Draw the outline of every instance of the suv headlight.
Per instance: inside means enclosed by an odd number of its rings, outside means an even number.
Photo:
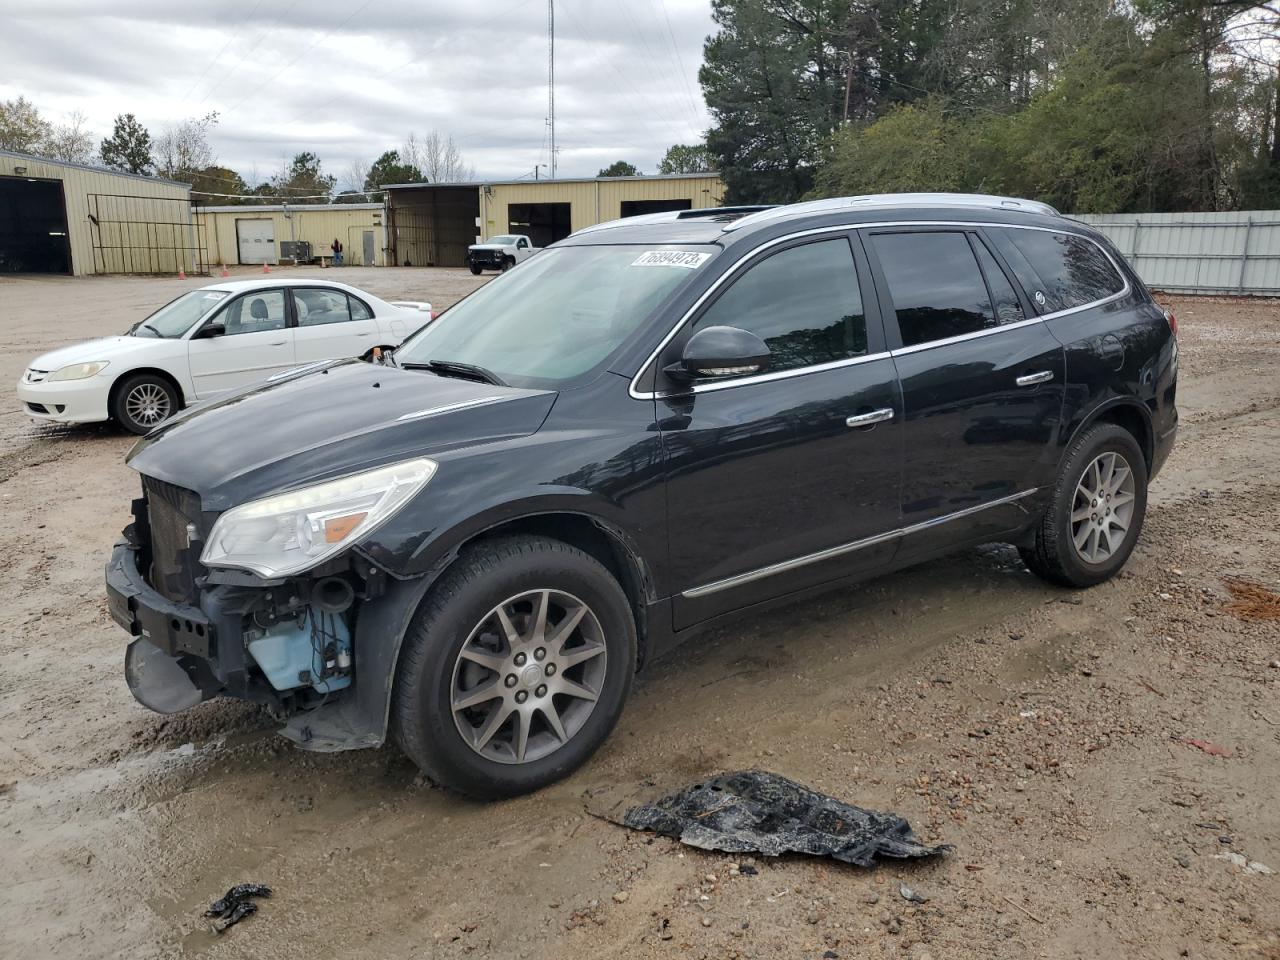
[[[67,381],[84,379],[96,375],[108,366],[108,361],[95,361],[68,365],[60,368],[47,377],[47,381]]]
[[[209,567],[232,567],[250,570],[266,578],[292,575],[309,569],[335,556],[386,521],[427,484],[437,468],[436,462],[421,457],[246,503],[226,511],[216,521],[200,560]]]

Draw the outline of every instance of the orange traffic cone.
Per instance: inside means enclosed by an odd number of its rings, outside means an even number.
[[[229,272],[226,266],[222,264],[220,275],[223,279],[229,277]]]
[[[262,272],[265,274],[269,274],[270,272],[268,264],[264,261]]]
[[[182,280],[186,280],[185,270],[180,264],[178,272],[178,279]]]

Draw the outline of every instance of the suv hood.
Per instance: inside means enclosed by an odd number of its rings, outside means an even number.
[[[218,511],[277,492],[411,458],[531,434],[541,426],[557,396],[555,392],[498,386],[350,360],[312,365],[236,393],[195,405],[171,418],[140,441],[129,455],[128,464],[142,473],[200,493],[205,511]]]
[[[485,243],[481,244],[474,244],[469,246],[467,250],[503,250],[516,246],[513,244],[507,244],[509,245],[490,243]]]

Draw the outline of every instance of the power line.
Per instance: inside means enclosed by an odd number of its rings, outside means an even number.
[[[226,52],[237,38],[237,33],[231,29],[227,41],[196,79],[181,99],[185,102],[191,95],[210,70]],[[245,19],[251,20],[265,0],[259,0]]]

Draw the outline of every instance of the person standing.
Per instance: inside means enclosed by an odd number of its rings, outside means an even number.
[[[343,246],[339,239],[335,238],[331,246],[331,250],[333,254],[333,261],[335,266],[343,266]]]

